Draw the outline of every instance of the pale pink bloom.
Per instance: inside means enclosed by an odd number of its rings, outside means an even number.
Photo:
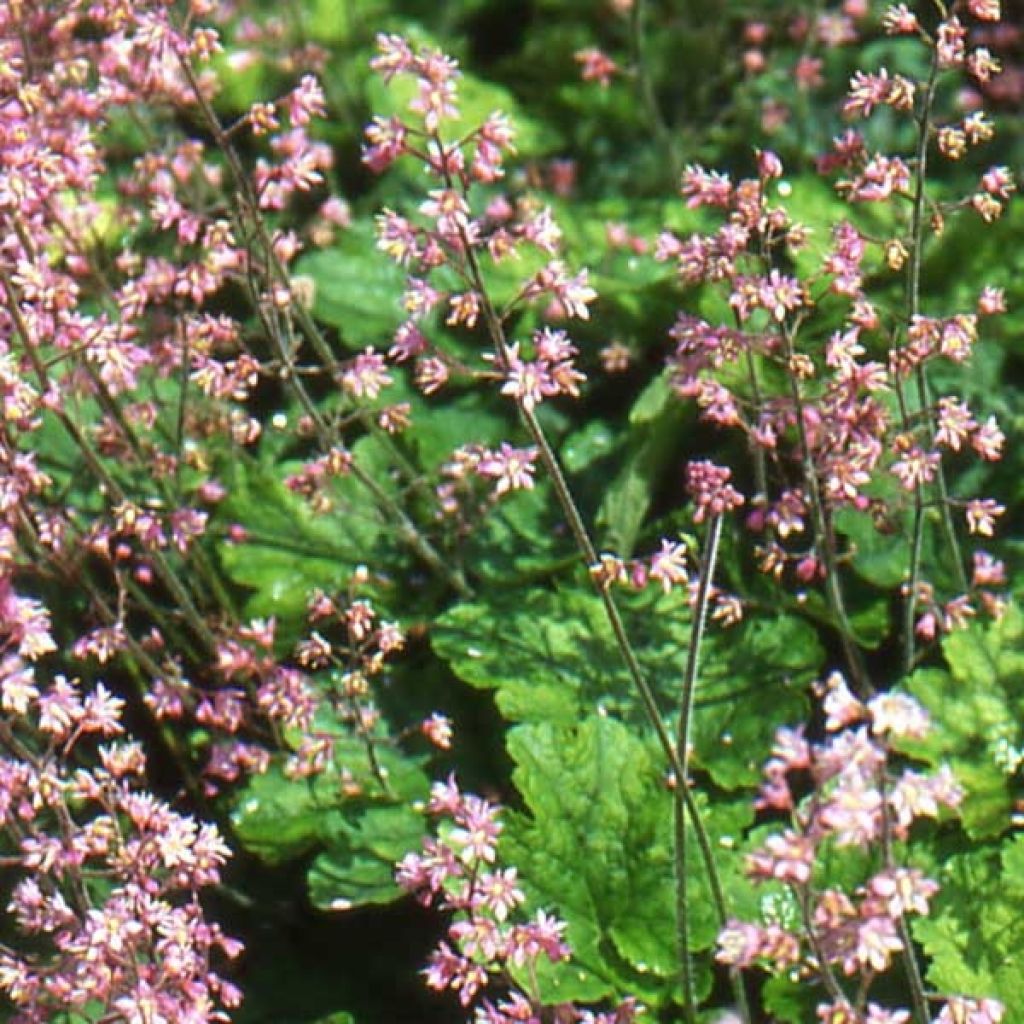
[[[761,954],[762,948],[762,929],[754,924],[734,919],[726,923],[719,933],[717,939],[716,961],[735,967],[744,968],[752,966]]]
[[[411,48],[404,38],[396,34],[389,34],[379,33],[375,39],[379,55],[370,60],[370,67],[384,77],[385,81],[389,81],[397,74],[409,71],[413,67],[414,59]]]
[[[1002,199],[1009,199],[1011,195],[1017,188],[1011,171],[1005,166],[997,166],[989,169],[983,176],[981,180],[982,188],[990,194]]]
[[[844,959],[843,966],[845,972],[852,975],[867,968],[879,973],[888,969],[893,955],[903,950],[903,944],[897,933],[896,924],[887,917],[873,917],[858,925],[856,936],[856,945],[852,953]]]
[[[992,999],[978,999],[957,996],[950,998],[933,1024],[998,1024],[1003,1020],[1005,1009],[1002,1003]]]
[[[480,460],[476,468],[477,474],[496,480],[495,493],[500,496],[512,490],[532,489],[534,485],[534,463],[538,456],[536,448],[516,449],[504,441],[497,451],[487,452]]]
[[[972,499],[967,502],[966,509],[966,516],[969,532],[989,537],[993,536],[995,520],[1006,511],[1005,507],[991,499]]]
[[[688,576],[686,570],[686,544],[679,542],[672,542],[662,538],[660,551],[651,557],[649,574],[651,578],[657,580],[665,593],[669,593],[674,585],[685,585],[688,581]]]
[[[705,205],[728,207],[732,197],[732,185],[727,175],[714,171],[708,171],[700,165],[688,165],[682,174],[681,191],[686,200],[688,207],[695,208]]]
[[[979,297],[978,302],[978,314],[983,315],[993,315],[1007,312],[1004,289],[986,286]]]
[[[405,152],[407,135],[407,129],[403,122],[396,117],[389,118],[375,117],[365,130],[365,136],[369,145],[363,147],[362,160],[374,173],[381,173],[386,169]]]
[[[285,101],[292,124],[298,126],[306,125],[314,117],[323,117],[326,113],[326,101],[322,88],[313,75],[305,75],[301,80],[299,86],[289,94]]]
[[[19,715],[26,714],[30,705],[40,694],[34,682],[34,670],[13,656],[7,655],[0,666],[0,709]]]
[[[729,468],[716,465],[707,460],[689,462],[686,469],[686,484],[695,504],[694,521],[699,524],[709,515],[716,516],[740,507],[744,501],[743,497],[729,482],[732,473]]]
[[[966,30],[957,17],[953,16],[939,24],[936,35],[936,50],[939,60],[940,66],[946,68],[958,66],[963,64],[966,56]]]
[[[559,389],[550,375],[548,365],[541,361],[523,361],[518,356],[518,342],[510,347],[507,361],[508,365],[506,379],[501,389],[501,393],[512,397],[521,403],[524,408],[531,410],[546,398],[558,393]]]
[[[1002,449],[1006,437],[1000,429],[994,416],[990,416],[976,431],[971,440],[972,447],[984,459],[990,461],[998,461],[1002,456]]]
[[[967,72],[979,82],[986,83],[1002,71],[1002,63],[987,48],[979,47],[968,54],[966,61]]]
[[[887,105],[899,110],[909,110],[913,108],[915,88],[912,82],[900,75],[890,76],[888,70],[884,68],[876,74],[857,71],[850,81],[850,89],[842,111],[849,116],[868,117],[877,105]]]
[[[940,464],[940,455],[936,452],[926,452],[915,445],[902,455],[891,467],[893,475],[897,478],[904,490],[911,491],[928,483],[934,479]]]
[[[907,695],[895,692],[887,692],[873,698],[867,703],[872,720],[871,730],[874,735],[886,735],[895,737],[919,739],[924,737],[930,729],[930,717],[923,707],[915,700]]]
[[[906,3],[898,3],[890,6],[883,15],[882,22],[886,32],[890,34],[908,34],[916,32],[920,26],[915,14],[910,11]]]
[[[825,729],[834,732],[844,728],[864,718],[866,713],[865,705],[852,694],[844,678],[839,672],[834,672],[825,680],[824,689],[823,708],[826,713]]]
[[[914,913],[926,916],[929,912],[929,900],[939,891],[939,885],[934,881],[924,876],[918,869],[894,868],[875,875],[867,884],[867,891],[872,899],[880,901],[885,912],[893,919],[902,917],[909,913]]]
[[[433,713],[421,723],[420,729],[430,742],[440,749],[447,750],[452,748],[453,730],[451,720],[445,716],[438,713]]]
[[[525,896],[519,887],[517,870],[513,867],[492,872],[483,872],[477,882],[477,890],[481,903],[492,913],[498,922],[504,922],[510,912],[525,901]]]
[[[834,834],[837,846],[866,846],[880,836],[882,797],[876,786],[868,782],[859,771],[852,769],[840,773],[838,783],[822,806],[818,816],[818,823],[823,829]]]
[[[839,182],[840,186],[850,193],[851,199],[855,201],[872,202],[884,201],[895,193],[902,194],[909,190],[911,177],[909,168],[904,161],[897,157],[889,157],[878,154],[867,163],[859,176],[847,182]]]
[[[1000,0],[968,0],[967,5],[970,14],[976,18],[983,21],[999,21],[1001,17],[1001,5]]]
[[[973,555],[972,586],[978,587],[985,586],[1004,586],[1007,581],[1005,564],[983,551],[976,551]]]
[[[581,76],[584,81],[597,81],[603,87],[609,86],[612,76],[618,73],[619,69],[615,61],[594,46],[576,51],[574,58],[577,64],[581,65]]]
[[[942,609],[942,628],[947,632],[965,628],[977,613],[968,595],[961,595],[947,602]]]
[[[552,261],[543,269],[537,273],[525,291],[526,295],[533,296],[549,292],[554,295],[566,316],[588,320],[589,315],[588,305],[596,299],[597,293],[588,283],[588,270],[582,269],[574,276],[570,277],[563,261]]]
[[[956,451],[960,450],[962,445],[977,426],[966,404],[955,397],[943,397],[938,400],[936,419],[938,428],[935,435],[936,442]]]
[[[805,884],[811,879],[814,863],[814,845],[811,840],[790,830],[784,833],[769,836],[760,849],[746,857],[746,871],[753,879],[772,879]]]

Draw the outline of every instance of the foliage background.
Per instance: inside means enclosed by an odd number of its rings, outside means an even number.
[[[834,110],[852,70],[906,59],[901,42],[879,37],[861,48],[821,50],[823,83],[812,91],[798,88],[792,69],[807,47],[787,40],[781,27],[818,4],[763,0],[650,0],[640,27],[589,0],[286,0],[240,5],[239,16],[280,21],[283,38],[322,46],[330,117],[317,131],[335,154],[332,185],[351,205],[352,221],[331,247],[301,257],[295,271],[315,282],[314,313],[342,354],[388,345],[399,318],[402,278],[374,248],[373,217],[382,206],[402,207],[417,197],[408,171],[373,177],[359,159],[365,123],[396,103],[367,69],[377,31],[393,31],[443,46],[463,66],[466,123],[500,107],[517,124],[519,160],[509,186],[542,191],[566,231],[568,261],[590,265],[600,298],[592,319],[573,335],[593,384],[576,406],[544,410],[545,421],[603,546],[627,556],[683,525],[681,467],[689,458],[729,456],[729,443],[669,397],[661,374],[678,297],[670,269],[609,243],[608,224],[622,223],[650,244],[661,227],[699,230],[702,216],[684,208],[676,192],[679,168],[692,161],[742,174],[752,169],[752,141],[778,150],[785,163],[798,219],[824,234],[843,208],[814,173],[814,159],[843,127]],[[243,548],[219,545],[217,561],[249,615],[276,615],[283,644],[297,635],[309,590],[343,583],[360,563],[372,567],[375,600],[414,637],[392,669],[381,701],[396,733],[439,707],[454,718],[458,746],[450,757],[397,754],[392,772],[403,801],[424,798],[428,779],[456,769],[463,784],[509,804],[509,856],[530,882],[537,905],[559,904],[579,954],[581,998],[635,992],[657,1004],[671,985],[672,909],[668,798],[652,747],[626,727],[640,718],[621,680],[596,607],[545,485],[518,497],[469,539],[458,556],[479,593],[458,603],[416,572],[388,529],[341,489],[332,515],[315,517],[281,485],[300,454],[269,432],[252,457],[220,466],[230,496],[217,512],[222,524],[242,523],[253,539]],[[422,827],[395,802],[341,803],[329,785],[290,783],[273,770],[252,782],[226,806],[240,851],[210,909],[248,948],[237,979],[248,995],[238,1018],[244,1024],[329,1024],[460,1020],[458,1007],[426,990],[417,974],[444,924],[393,889],[390,865],[418,842]],[[1012,914],[976,924],[991,935],[991,963],[976,962],[964,944],[970,890],[982,887],[1006,911],[1000,880],[1022,861],[1020,841],[1009,839],[1019,781],[994,772],[974,740],[992,730],[1018,746],[1024,707],[1020,618],[1013,613],[1000,628],[971,627],[908,684],[943,724],[925,757],[949,757],[987,796],[964,824],[975,845],[934,849],[964,880],[917,938],[941,965],[935,983],[969,989],[996,986],[1023,1009]],[[713,830],[737,836],[754,822],[748,799],[776,725],[808,714],[807,685],[837,653],[795,606],[778,609],[728,537],[722,565],[756,611],[729,636],[710,638],[698,721],[697,760],[715,804]],[[1013,438],[1022,426],[1021,332],[1024,327],[1024,212],[1012,211],[981,235],[976,223],[957,222],[925,267],[925,299],[969,306],[984,283],[1005,288],[1010,311],[980,349],[962,389],[979,419],[993,411]],[[423,399],[401,380],[395,391],[414,405],[417,427],[404,452],[427,475],[466,437],[494,444],[515,428],[508,408],[467,391],[442,403]],[[666,700],[675,691],[687,614],[683,601],[637,596],[627,611],[645,665]],[[957,477],[957,492],[991,494],[1010,509],[993,552],[1009,562],[1014,593],[1020,590],[1023,454],[1011,443],[1004,461]],[[863,587],[857,622],[879,677],[894,675],[897,653],[885,639],[893,608],[869,591],[907,560],[895,547],[870,551],[867,537],[857,570]],[[291,83],[269,59],[237,69],[244,44],[229,37],[217,110],[227,123]],[[642,56],[643,75],[617,77],[607,89],[581,80],[574,53],[597,45],[627,65]],[[1001,134],[988,161],[1019,168],[1024,155],[1019,96],[1000,100]],[[744,66],[744,30],[754,20],[773,26],[761,73]],[[613,340],[631,349],[631,367],[621,376],[602,375],[598,352]],[[710,916],[697,927],[706,989],[714,983],[707,954],[715,935]],[[356,445],[359,457],[387,478],[386,456],[367,437]],[[258,397],[263,412],[294,412],[286,397],[268,385]],[[739,901],[754,899],[740,878],[738,855],[724,868]],[[900,129],[884,120],[873,127],[883,147]],[[948,164],[945,184],[954,192],[967,172]],[[1004,47],[1009,64],[1024,51],[1011,37]],[[775,995],[779,1015],[794,993]]]

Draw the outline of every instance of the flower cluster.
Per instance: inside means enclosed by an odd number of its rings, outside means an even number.
[[[641,1009],[634,1000],[627,1000],[610,1013],[587,1011],[570,1004],[547,1005],[537,982],[536,965],[541,962],[562,963],[572,954],[564,939],[565,923],[541,910],[530,916],[524,914],[525,895],[521,889],[516,868],[502,865],[497,847],[502,828],[499,808],[480,797],[462,792],[453,778],[433,786],[427,811],[440,820],[435,834],[425,841],[423,853],[409,853],[397,867],[397,882],[424,904],[450,913],[447,940],[439,942],[424,973],[428,987],[455,992],[463,1008],[473,1007],[473,1024],[508,1024],[546,1019],[549,1013],[568,1024],[631,1024]]]
[[[885,69],[853,76],[844,109],[850,119],[865,119],[882,105],[896,116],[924,118],[917,159],[869,151],[864,135],[849,130],[820,164],[824,173],[842,172],[835,187],[852,202],[909,199],[910,215],[897,237],[875,238],[852,217],[834,225],[829,248],[815,252],[815,239],[785,210],[781,160],[770,152],[757,153],[757,176],[737,180],[694,164],[683,172],[680,189],[688,207],[713,207],[725,217],[719,230],[686,238],[664,231],[657,242],[655,258],[675,262],[684,285],[707,284],[723,289],[734,319],[726,326],[683,311],[669,333],[675,349],[668,361],[672,384],[681,397],[693,399],[706,422],[742,431],[749,441],[756,487],[747,524],[765,538],[758,549],[762,568],[780,580],[788,569],[799,583],[838,579],[841,565],[856,549],[843,549],[837,514],[867,516],[879,530],[926,531],[925,504],[938,506],[958,592],[937,595],[917,555],[907,569],[906,602],[913,613],[911,627],[918,640],[927,640],[983,610],[1000,613],[1002,567],[984,551],[976,556],[982,572],[969,574],[958,541],[954,517],[965,508],[969,532],[989,537],[1001,507],[991,499],[953,500],[945,483],[945,467],[952,455],[971,451],[985,462],[1000,459],[1006,440],[994,417],[976,415],[959,394],[933,394],[930,374],[935,364],[967,364],[982,333],[983,319],[1005,311],[1001,290],[985,287],[975,308],[941,316],[923,312],[920,294],[922,250],[948,217],[969,207],[991,221],[1015,189],[1011,173],[998,165],[983,172],[979,191],[963,200],[938,203],[926,194],[925,161],[934,135],[940,151],[952,156],[943,140],[962,136],[964,146],[979,147],[991,138],[992,128],[978,109],[956,124],[939,124],[935,83],[965,68],[974,75],[985,56],[970,50],[966,31],[953,14],[930,37],[903,7],[885,16],[889,31],[919,34],[933,61],[935,74],[923,85]],[[868,275],[901,273],[909,299],[908,314],[885,312],[867,289]],[[716,501],[711,485],[693,484],[696,522],[720,505],[735,506],[732,494]],[[842,621],[846,615],[841,586],[826,586],[833,613]],[[999,6],[969,13],[986,21],[999,20]],[[803,269],[800,277],[782,271],[783,256]],[[904,498],[892,498],[892,482]]]
[[[7,910],[29,953],[6,948],[0,954],[0,989],[15,1009],[12,1021],[29,1024],[87,1008],[111,1019],[135,1022],[182,1021],[191,1024],[228,1020],[225,1010],[239,1004],[240,992],[219,974],[218,959],[226,964],[242,947],[207,919],[199,900],[201,890],[217,883],[230,852],[215,827],[176,811],[145,789],[146,757],[140,744],[128,738],[121,720],[125,702],[100,682],[91,687],[58,674],[45,683],[38,662],[55,649],[46,612],[37,602],[16,595],[5,576],[0,621],[4,657],[0,666],[0,828],[7,853],[3,861],[14,877]]]
[[[890,969],[895,958],[909,953],[908,916],[926,914],[939,885],[918,869],[897,863],[893,842],[906,838],[915,820],[934,817],[959,806],[964,793],[946,766],[929,775],[900,764],[893,750],[894,741],[923,738],[931,727],[927,714],[912,698],[897,692],[882,693],[864,703],[853,695],[838,672],[820,687],[827,737],[820,745],[808,742],[801,729],[779,729],[771,759],[765,764],[759,807],[789,815],[789,828],[771,835],[747,859],[747,874],[758,883],[780,883],[792,898],[788,913],[760,924],[731,920],[719,935],[718,961],[743,969],[758,963],[820,977],[830,1001],[819,1005],[818,1018],[832,1024],[900,1024],[911,1019],[908,1010],[883,1008],[869,1000],[876,978]],[[881,866],[870,871],[855,892],[827,883],[822,874],[827,850],[845,847],[880,850]],[[956,996],[946,1001],[935,1021],[956,1020],[975,1001]],[[992,1000],[984,1000],[984,1021],[1000,1021],[1003,1009]],[[841,976],[855,982],[856,996],[842,983]],[[809,783],[810,793],[799,792]]]

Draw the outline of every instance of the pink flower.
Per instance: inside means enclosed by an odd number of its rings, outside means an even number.
[[[737,508],[743,504],[744,498],[730,485],[731,472],[730,468],[718,466],[706,460],[689,462],[686,469],[686,478],[687,488],[693,498],[695,506],[694,521],[700,523],[709,515],[716,516]]]
[[[966,509],[966,516],[968,527],[971,533],[989,537],[993,536],[995,520],[1006,511],[1005,507],[992,499],[972,499],[967,502]]]
[[[687,550],[685,544],[662,539],[660,551],[651,557],[649,574],[651,578],[659,581],[664,592],[669,593],[673,586],[685,584],[689,581],[686,569],[686,556]]]
[[[936,1019],[934,1024],[999,1024],[1003,1019],[1005,1012],[1004,1004],[992,999],[976,999],[964,997],[953,997],[947,1002]]]
[[[868,117],[877,105],[887,105],[899,110],[912,110],[915,91],[914,84],[899,74],[890,78],[888,70],[883,68],[878,74],[870,74],[859,71],[855,73],[850,82],[848,97],[843,109],[848,116]]]
[[[1001,7],[1000,0],[968,0],[967,6],[971,15],[980,20],[985,21],[999,21],[1001,17]]]
[[[581,65],[581,76],[584,81],[597,81],[603,87],[608,87],[612,77],[619,72],[618,64],[599,49],[591,47],[577,51],[574,56],[576,63]]]

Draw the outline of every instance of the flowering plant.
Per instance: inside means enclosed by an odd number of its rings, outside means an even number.
[[[1020,35],[999,0],[701,5],[609,0],[599,13],[556,0],[523,32],[503,4],[293,0],[280,12],[258,2],[13,0],[0,11],[0,824],[3,897],[11,918],[0,940],[0,990],[14,1022],[461,1019],[479,1023],[816,1020],[837,1024],[993,1024],[1022,1012],[1021,618],[1014,601],[1018,549],[1002,538],[1020,492],[1019,451],[1006,439],[1022,408],[1010,375],[1016,306],[1016,139],[1000,129]]]

